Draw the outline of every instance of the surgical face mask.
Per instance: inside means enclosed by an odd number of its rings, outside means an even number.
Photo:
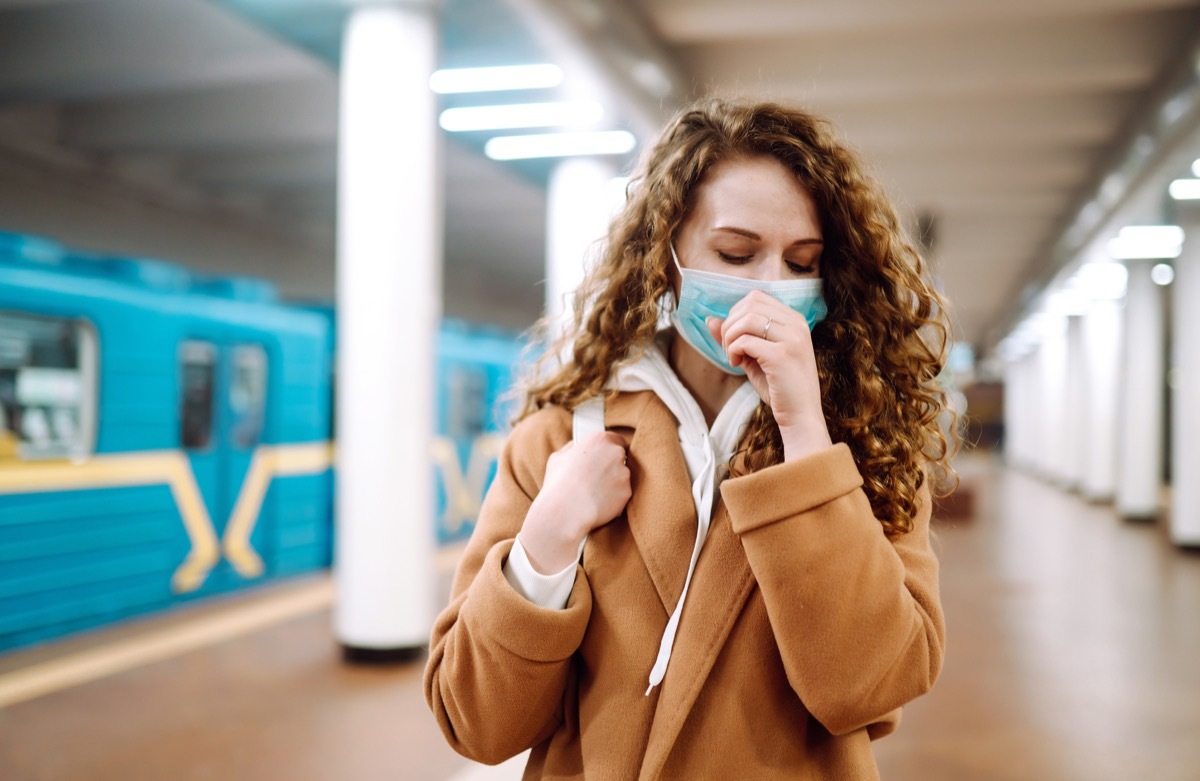
[[[743,376],[745,372],[741,367],[733,367],[719,341],[712,336],[706,324],[707,317],[727,318],[732,307],[753,290],[760,290],[779,300],[805,317],[810,329],[826,317],[827,309],[822,293],[822,279],[806,279],[763,281],[682,268],[672,245],[672,256],[682,280],[677,302],[670,316],[672,323],[681,336],[705,358],[726,373]]]

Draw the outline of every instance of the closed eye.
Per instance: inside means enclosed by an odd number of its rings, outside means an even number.
[[[753,255],[738,256],[719,251],[717,253],[722,260],[729,263],[737,265],[742,265],[749,262],[753,257]]]
[[[790,271],[798,275],[806,275],[816,273],[816,264],[804,265],[788,262],[787,265]]]

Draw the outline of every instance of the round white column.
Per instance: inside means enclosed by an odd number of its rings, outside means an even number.
[[[1022,360],[1020,406],[1019,420],[1022,433],[1022,466],[1030,470],[1038,469],[1040,465],[1040,458],[1045,449],[1045,429],[1043,423],[1044,412],[1043,408],[1044,398],[1042,387],[1042,369],[1039,346]]]
[[[1200,546],[1200,402],[1200,308],[1193,303],[1200,299],[1200,215],[1189,209],[1183,221],[1185,236],[1182,254],[1176,259],[1173,298],[1172,348],[1171,355],[1175,381],[1171,393],[1172,406],[1171,457],[1171,538],[1178,545]]]
[[[612,183],[615,172],[610,164],[595,157],[566,158],[556,165],[550,177],[547,196],[546,255],[546,316],[564,323],[574,312],[574,292],[583,279],[586,264],[598,257],[599,242],[605,238],[615,204]]]
[[[434,613],[434,480],[429,453],[433,430],[436,338],[440,311],[441,237],[442,202],[435,99],[428,86],[439,42],[433,10],[408,6],[368,6],[352,12],[344,32],[341,71],[337,270],[338,406],[334,632],[350,658],[385,658],[410,655],[427,643]]]
[[[1062,475],[1064,485],[1070,489],[1081,490],[1088,447],[1088,426],[1089,388],[1086,380],[1088,361],[1085,344],[1083,315],[1072,315],[1067,318],[1065,375],[1063,417],[1064,433],[1062,443],[1063,452]]]
[[[1068,428],[1066,411],[1067,347],[1066,322],[1064,318],[1053,318],[1049,322],[1038,352],[1040,391],[1035,407],[1038,411],[1040,440],[1036,463],[1043,475],[1059,485],[1064,485],[1068,478]]]
[[[1162,290],[1152,282],[1150,271],[1155,261],[1126,261],[1128,276],[1124,312],[1119,386],[1116,509],[1125,518],[1152,519],[1158,516],[1163,468],[1165,353],[1165,335]]]
[[[1036,352],[1031,352],[1015,364],[1014,383],[1011,393],[1007,387],[1005,391],[1005,403],[1011,417],[1013,426],[1012,441],[1013,465],[1027,469],[1032,467],[1030,440],[1032,410],[1028,403],[1030,396],[1030,384],[1033,380],[1033,374],[1037,359]]]
[[[1005,369],[1004,408],[1005,431],[1004,436],[1004,452],[1007,463],[1012,467],[1028,470],[1034,468],[1032,438],[1036,430],[1036,422],[1032,419],[1036,412],[1033,406],[1035,400],[1034,389],[1036,385],[1037,352],[1030,353],[1008,362]]]
[[[1111,500],[1115,493],[1117,449],[1117,414],[1121,333],[1121,309],[1117,300],[1099,300],[1092,302],[1083,320],[1083,347],[1086,358],[1084,382],[1087,388],[1088,405],[1085,413],[1084,437],[1085,445],[1081,490],[1086,499],[1098,502]]]
[[[1004,404],[1003,415],[1004,423],[1003,452],[1006,463],[1010,466],[1022,466],[1023,430],[1021,417],[1023,410],[1021,403],[1022,396],[1023,364],[1022,360],[1007,360],[1004,367]]]

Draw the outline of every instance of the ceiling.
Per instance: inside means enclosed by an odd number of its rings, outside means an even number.
[[[1185,0],[1009,0],[987,3],[935,0],[446,0],[442,5],[443,65],[509,64],[566,57],[612,89],[613,121],[643,135],[688,98],[709,92],[798,102],[830,117],[873,168],[908,220],[933,215],[937,240],[928,254],[953,308],[959,337],[979,344],[996,341],[1022,290],[1052,262],[1052,249],[1127,144],[1148,99],[1197,42],[1200,4]],[[230,212],[332,256],[335,219],[338,41],[346,3],[319,0],[0,0],[0,159],[34,161],[51,174],[113,177],[184,209]],[[446,311],[469,316],[475,301],[500,297],[507,301],[507,324],[529,324],[541,308],[546,165],[502,166],[479,154],[483,136],[465,136],[446,142]],[[654,62],[667,84],[622,82],[620,61]],[[443,98],[448,106],[487,98]]]

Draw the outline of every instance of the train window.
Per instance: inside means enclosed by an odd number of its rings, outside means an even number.
[[[267,357],[264,349],[257,345],[243,345],[234,348],[229,398],[232,420],[231,434],[234,445],[240,448],[249,448],[258,444],[262,434],[266,403],[267,379]]]
[[[479,367],[462,365],[450,365],[447,379],[447,421],[448,435],[455,438],[473,439],[484,431],[487,418],[487,371]]]
[[[12,312],[0,312],[0,460],[18,458],[25,460],[84,457],[94,450],[96,428],[98,349],[95,331],[89,324],[76,320],[38,316]]]
[[[187,449],[202,449],[208,447],[211,440],[213,418],[216,348],[212,343],[194,341],[183,342],[180,350],[181,372],[181,445]]]

